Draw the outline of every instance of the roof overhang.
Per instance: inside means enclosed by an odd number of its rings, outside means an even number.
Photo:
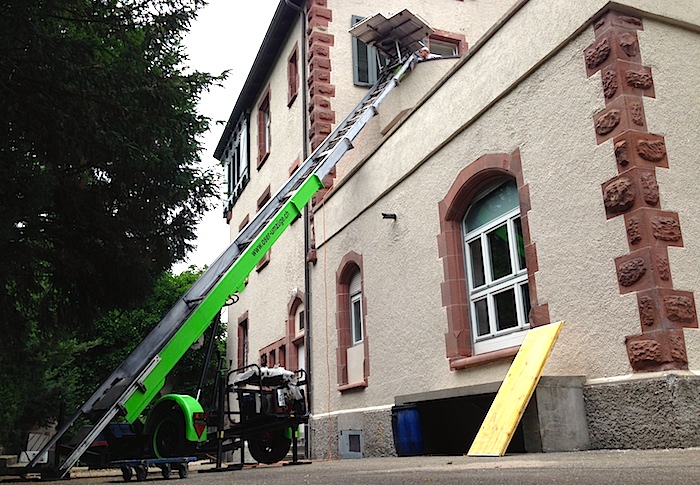
[[[242,115],[251,109],[258,95],[262,89],[291,30],[300,14],[294,8],[290,7],[289,2],[299,8],[305,0],[280,0],[256,57],[223,132],[214,153],[216,159],[221,160],[226,144]]]

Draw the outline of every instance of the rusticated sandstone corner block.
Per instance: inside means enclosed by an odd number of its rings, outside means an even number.
[[[623,82],[622,87],[624,94],[629,94],[654,98],[655,94],[652,72],[650,67],[632,64],[621,60],[619,64]]]
[[[607,104],[606,108],[594,116],[594,126],[598,145],[610,138],[618,137],[628,130],[632,130],[646,132],[647,128],[644,109],[641,97],[626,95],[622,95],[616,97]]]
[[[682,330],[657,330],[626,337],[626,344],[629,361],[634,371],[639,372],[645,372],[671,370],[687,370],[688,362],[684,338]]]
[[[665,247],[670,246],[679,247],[683,247],[683,239],[678,214],[674,212],[664,211],[647,208],[642,208],[633,212],[625,214],[625,222],[629,245],[632,250],[643,247]]]
[[[610,58],[611,50],[611,46],[610,41],[606,38],[598,39],[584,51],[584,55],[587,72],[589,77],[604,65],[607,63]]]
[[[315,31],[309,35],[308,40],[308,45],[310,48],[315,45],[319,45],[334,46],[334,35],[319,31]]]
[[[660,203],[658,187],[653,169],[633,168],[602,184],[603,199],[607,218],[611,218],[623,213],[628,213],[635,210],[646,207],[658,208]]]
[[[336,89],[334,85],[317,83],[310,87],[309,92],[310,97],[316,96],[335,97]]]
[[[631,168],[635,167],[656,168],[654,167],[668,168],[668,160],[664,137],[648,133],[629,130],[614,138],[614,149],[619,173]]]
[[[330,52],[330,48],[326,45],[318,44],[310,48],[307,54],[307,60],[310,61],[316,58],[329,58]]]
[[[597,20],[594,23],[594,33],[597,38],[608,29],[613,26],[622,27],[629,29],[634,29],[643,30],[643,24],[642,19],[619,12],[615,11],[608,11]]]
[[[647,205],[657,207],[659,204],[660,195],[657,181],[654,172],[641,172],[640,179],[643,198]]]
[[[616,61],[624,61],[634,63],[641,64],[641,58],[636,31],[629,30],[621,27],[612,27],[599,37],[588,47],[584,51],[584,56],[587,74],[589,77],[606,66]]]
[[[640,313],[640,322],[643,330],[667,329],[697,328],[698,324],[693,292],[675,290],[670,288],[656,288],[638,292],[637,296]]]
[[[617,46],[620,48],[626,57],[622,56],[618,57],[619,59],[640,61],[640,51],[636,32],[622,31],[617,34],[616,38],[618,42]]]
[[[617,95],[622,94],[620,87],[621,84],[619,72],[611,66],[604,69],[601,74],[601,77],[603,88],[604,97],[606,101],[613,99]]]
[[[607,217],[610,218],[626,211],[630,210],[635,206],[638,195],[638,190],[634,183],[633,179],[624,176],[620,176],[604,184],[602,188],[605,208]]]
[[[621,95],[628,95],[640,97],[655,97],[654,85],[651,73],[651,68],[640,65],[618,60],[605,65],[601,71],[601,77],[606,104]]]
[[[636,291],[651,289],[660,287],[672,289],[672,285],[666,248],[644,248],[630,254],[619,257],[615,259],[615,263],[620,293],[624,294]]]

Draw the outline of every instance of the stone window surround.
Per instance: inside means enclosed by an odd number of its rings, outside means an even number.
[[[303,344],[305,345],[305,332],[303,329],[298,335],[296,332],[296,313],[300,305],[305,307],[305,295],[302,291],[298,290],[291,296],[287,309],[286,336],[287,343],[286,347],[287,351],[287,361],[289,370],[297,370],[299,367],[298,347]]]
[[[237,367],[240,368],[248,364],[246,357],[246,338],[248,326],[248,311],[246,311],[238,318],[237,323],[237,334],[238,338],[237,343]]]
[[[367,309],[366,296],[364,289],[364,276],[362,255],[350,250],[342,259],[336,272],[336,325],[338,342],[336,360],[338,383],[338,391],[342,392],[354,389],[361,389],[368,386],[369,368],[369,340],[367,335],[366,322]],[[359,382],[349,383],[348,378],[347,350],[351,345],[351,324],[349,288],[350,282],[355,271],[359,271],[361,277],[362,299],[362,310],[364,339],[360,344],[364,346],[363,380]]]
[[[271,148],[271,136],[267,140],[265,125],[265,113],[268,114],[270,123],[271,125],[271,100],[270,85],[264,90],[257,108],[258,112],[258,121],[257,125],[258,131],[258,154],[257,169],[260,169],[269,156]]]
[[[287,106],[290,107],[298,96],[300,82],[299,69],[299,56],[298,41],[292,49],[288,57],[287,62],[288,95],[288,99]]]
[[[499,350],[474,356],[469,313],[469,299],[467,290],[463,244],[462,220],[474,197],[496,178],[509,177],[515,179],[518,190],[531,304],[530,319],[530,328],[550,323],[548,305],[538,305],[535,281],[535,274],[538,270],[535,244],[531,242],[528,220],[528,213],[530,209],[529,187],[524,184],[519,149],[510,154],[488,154],[483,156],[466,166],[455,179],[446,196],[438,205],[440,220],[440,233],[437,239],[439,255],[443,262],[444,280],[441,286],[442,302],[446,312],[448,330],[445,335],[446,345],[446,354],[452,371],[512,357],[517,353],[519,346]]]
[[[435,40],[448,43],[453,44],[457,47],[457,55],[461,56],[467,51],[468,47],[466,40],[466,36],[462,34],[458,34],[447,31],[436,29],[434,29],[434,33],[428,37],[428,46],[430,46],[430,41],[434,39]]]
[[[286,367],[286,338],[282,338],[259,350],[259,364],[262,365],[263,356],[267,356],[267,366],[273,367],[277,364],[283,367]]]

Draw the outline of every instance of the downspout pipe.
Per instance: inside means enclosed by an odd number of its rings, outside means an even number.
[[[301,77],[302,129],[302,160],[306,160],[308,156],[308,142],[307,138],[308,128],[308,116],[307,112],[308,106],[307,66],[306,62],[308,38],[307,40],[306,26],[305,1],[302,2],[302,6],[298,6],[290,0],[284,0],[285,5],[299,13],[301,30],[301,53],[300,57]],[[304,280],[305,310],[304,314],[305,350],[305,365],[307,370],[311,371],[312,367],[311,352],[311,305],[312,307],[310,272],[310,263],[306,260],[310,249],[310,237],[311,229],[309,203],[304,208],[303,214],[304,222]],[[312,414],[312,378],[307,381],[307,391],[308,411]],[[309,458],[309,438],[308,432],[304,443],[305,457]],[[310,371],[309,376],[314,374]]]

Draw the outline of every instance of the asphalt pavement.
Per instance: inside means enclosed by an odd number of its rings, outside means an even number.
[[[493,485],[500,484],[539,485],[551,484],[640,485],[696,485],[700,483],[700,447],[695,449],[598,451],[559,453],[515,454],[502,457],[434,456],[317,461],[295,466],[273,465],[246,465],[242,470],[212,471],[213,464],[201,462],[194,463],[186,480],[188,485],[211,484],[279,485],[328,484],[346,485],[355,484],[387,485],[392,484],[456,484]],[[125,483],[119,470],[92,470],[73,469],[71,482],[40,482],[62,484]],[[146,481],[165,483],[159,469],[152,468]],[[3,477],[2,483],[20,482],[17,478]],[[180,480],[176,472],[169,480]]]

